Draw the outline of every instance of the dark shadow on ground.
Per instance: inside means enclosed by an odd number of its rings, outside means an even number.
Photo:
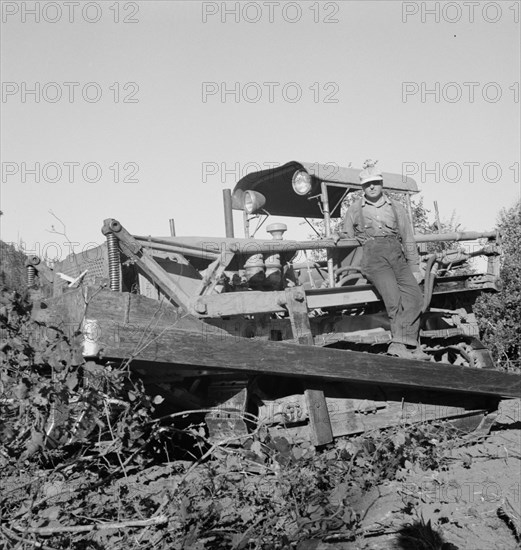
[[[421,520],[408,524],[402,528],[396,538],[395,548],[402,550],[459,550],[457,546],[445,541],[440,532],[432,528],[430,520],[426,523],[421,518]]]

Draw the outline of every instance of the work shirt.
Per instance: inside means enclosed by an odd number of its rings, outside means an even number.
[[[362,244],[373,238],[386,236],[395,237],[401,241],[403,251],[407,262],[413,271],[419,271],[419,257],[410,222],[405,208],[398,202],[391,199],[384,194],[375,204],[364,197],[349,207],[344,220],[343,231],[348,238],[356,238]]]

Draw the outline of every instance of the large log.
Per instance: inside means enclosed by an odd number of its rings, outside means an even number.
[[[262,341],[237,337],[183,313],[168,303],[161,303],[142,296],[90,288],[73,290],[56,299],[42,299],[35,302],[32,314],[34,319],[57,326],[78,328],[85,319],[96,321],[98,326],[96,332],[105,357],[117,359],[132,358],[163,366],[174,374],[192,369],[195,377],[200,370],[239,371],[246,373],[263,373],[337,381],[359,382],[380,385],[447,391],[503,397],[521,397],[521,376],[490,370],[483,370],[445,364],[401,359],[380,355],[280,342]]]
[[[146,338],[126,326],[99,320],[99,344],[105,357],[124,359],[131,356],[139,360],[170,363],[175,372],[176,365],[190,366],[194,368],[223,369],[248,373],[265,373],[298,377],[307,377],[333,381],[353,381],[375,384],[503,397],[521,397],[521,376],[502,372],[413,360],[406,360],[380,355],[281,342],[261,341],[211,333],[213,328],[201,323],[200,330],[194,331],[168,327],[148,331]]]

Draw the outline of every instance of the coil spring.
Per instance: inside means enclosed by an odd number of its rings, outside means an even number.
[[[120,291],[120,256],[118,242],[116,236],[112,233],[108,233],[106,237],[107,239],[109,270],[109,279],[110,289],[114,291]]]
[[[27,285],[30,287],[34,285],[35,284],[36,268],[33,266],[27,266]]]

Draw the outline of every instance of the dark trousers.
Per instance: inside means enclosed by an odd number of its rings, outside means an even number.
[[[369,239],[363,246],[362,273],[374,285],[381,296],[385,305],[390,321],[393,342],[400,343],[411,346],[418,346],[418,339],[421,311],[423,304],[423,298],[422,293],[406,261],[400,243],[396,238],[389,238]]]

